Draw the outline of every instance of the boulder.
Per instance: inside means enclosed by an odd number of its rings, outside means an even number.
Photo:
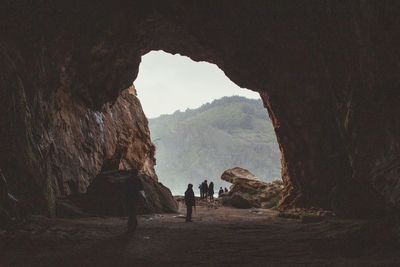
[[[262,208],[271,208],[276,206],[279,202],[282,196],[283,182],[278,180],[269,183],[262,181],[248,170],[238,167],[226,170],[222,175],[221,179],[228,182],[233,183],[228,193],[222,197],[222,204],[239,208],[249,208],[253,207]]]
[[[65,198],[58,198],[56,201],[56,216],[62,218],[75,218],[90,217],[90,214],[86,213],[75,203],[69,199]]]
[[[238,208],[247,209],[253,207],[253,203],[250,202],[247,198],[243,197],[243,195],[235,193],[236,194],[234,194],[230,196],[225,196],[224,195],[222,204],[232,206]]]
[[[127,214],[125,204],[125,184],[126,180],[129,176],[129,171],[119,170],[110,172],[103,173],[97,176],[89,187],[86,194],[82,195],[80,200],[76,201],[82,208],[86,212],[97,215],[112,216],[126,216]],[[142,199],[139,204],[138,209],[139,213],[157,213],[155,212],[170,213],[177,212],[178,206],[169,189],[151,177],[141,173],[140,177],[144,186],[144,190],[146,194],[147,202]]]

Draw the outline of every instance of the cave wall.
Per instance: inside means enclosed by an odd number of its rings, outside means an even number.
[[[396,116],[399,112],[399,48],[400,4],[396,1],[250,1],[124,1],[96,1],[95,3],[59,0],[34,3],[27,1],[10,2],[1,12],[1,74],[0,84],[2,152],[1,167],[8,166],[10,176],[19,177],[19,167],[43,173],[49,168],[37,162],[38,149],[32,147],[33,140],[40,139],[34,132],[46,132],[50,126],[31,118],[31,114],[51,115],[59,87],[89,110],[99,110],[106,102],[115,101],[120,91],[130,86],[136,77],[141,55],[153,50],[161,49],[171,53],[180,53],[198,61],[202,60],[217,64],[231,80],[239,85],[259,92],[273,122],[282,153],[282,174],[286,187],[281,208],[297,206],[328,208],[347,216],[363,216],[399,207],[400,196],[399,121]],[[27,194],[36,190],[41,190],[51,183],[44,174],[38,178],[33,175],[13,179],[24,184]]]
[[[106,103],[99,111],[91,110],[75,102],[63,91],[58,91],[56,96],[58,112],[55,119],[51,123],[53,134],[48,146],[53,146],[56,153],[52,153],[52,169],[55,170],[53,176],[57,177],[56,181],[61,184],[55,188],[60,188],[58,195],[69,195],[73,193],[84,193],[92,180],[101,171],[138,169],[147,175],[157,180],[154,168],[155,160],[154,156],[155,148],[150,139],[150,133],[148,127],[148,123],[136,94],[135,88],[133,86],[123,91],[113,104]]]
[[[43,99],[38,100],[41,109],[32,108],[28,103],[29,99],[16,97],[16,113],[22,113],[26,129],[22,129],[14,125],[15,119],[3,127],[14,132],[14,139],[19,139],[20,144],[11,143],[6,139],[1,141],[3,149],[11,153],[2,155],[1,162],[9,184],[9,190],[15,194],[24,201],[32,201],[33,208],[51,215],[56,213],[58,198],[73,197],[86,193],[89,186],[101,171],[138,169],[146,177],[144,181],[149,199],[158,203],[150,203],[153,212],[159,212],[165,209],[163,205],[168,205],[168,210],[174,201],[171,192],[158,183],[158,179],[154,169],[155,161],[154,154],[155,148],[151,141],[148,123],[136,94],[136,89],[132,86],[121,92],[115,102],[104,104],[101,109],[97,110],[88,109],[85,105],[71,97],[63,88],[59,88],[51,97],[51,103]],[[162,192],[162,197],[166,198],[165,204],[159,202],[161,195],[156,197],[158,191]],[[107,203],[111,208],[114,203]],[[99,198],[96,202],[101,203]],[[102,198],[108,199],[106,195]]]

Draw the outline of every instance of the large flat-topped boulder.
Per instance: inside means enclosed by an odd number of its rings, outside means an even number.
[[[240,208],[249,208],[253,207],[262,208],[271,208],[277,205],[282,198],[283,182],[278,180],[269,183],[262,181],[248,170],[238,167],[226,170],[221,176],[222,180],[232,183],[229,192],[222,197],[222,204]]]
[[[256,189],[261,187],[266,186],[266,183],[262,181],[257,177],[249,171],[245,169],[238,167],[234,167],[236,168],[229,169],[225,171],[224,172],[221,176],[221,179],[228,182],[233,184],[235,187],[235,185],[239,185],[244,188],[251,188]]]

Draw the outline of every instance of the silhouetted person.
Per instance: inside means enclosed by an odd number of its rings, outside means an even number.
[[[209,186],[208,187],[208,195],[211,201],[213,199],[214,191],[214,186],[213,182],[210,182]]]
[[[224,191],[221,186],[218,193],[219,198],[220,196],[221,198],[222,194],[224,194]]]
[[[126,181],[126,201],[128,212],[128,218],[127,233],[132,235],[135,231],[138,223],[137,218],[137,205],[141,196],[146,197],[144,192],[144,188],[138,172],[135,168],[130,173],[130,174]]]
[[[192,209],[195,205],[195,196],[193,190],[193,186],[192,184],[188,184],[188,187],[186,191],[185,192],[185,204],[187,209],[186,222],[192,222]]]
[[[207,181],[206,179],[203,183],[203,200],[204,198],[207,199],[208,190],[208,186]]]
[[[202,183],[198,186],[200,193],[200,198],[203,199],[204,197],[203,183]]]
[[[228,190],[225,186],[224,191],[226,193],[228,193]]]

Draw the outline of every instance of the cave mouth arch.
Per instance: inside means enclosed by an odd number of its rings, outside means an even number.
[[[259,92],[273,123],[282,153],[282,177],[286,185],[284,201],[285,207],[314,207],[333,208],[346,215],[360,216],[399,206],[398,184],[398,175],[389,166],[398,160],[399,126],[393,114],[399,114],[398,95],[398,62],[399,46],[393,42],[399,34],[397,28],[385,25],[396,25],[398,18],[394,8],[384,1],[372,1],[359,5],[344,1],[340,3],[312,2],[299,4],[262,1],[248,5],[239,1],[214,4],[181,1],[164,3],[124,1],[119,6],[105,0],[95,5],[83,5],[79,8],[68,2],[43,2],[34,6],[11,2],[3,9],[2,23],[4,32],[2,41],[0,66],[2,70],[0,107],[2,114],[18,114],[2,120],[1,135],[2,169],[19,191],[41,199],[40,206],[54,210],[54,200],[60,182],[64,181],[59,173],[63,166],[55,160],[62,149],[52,140],[57,140],[59,100],[73,99],[81,109],[99,110],[105,103],[115,101],[121,91],[132,85],[137,73],[141,56],[152,50],[159,50],[186,55],[196,61],[206,61],[218,65],[232,81],[244,88],[253,88]],[[88,179],[81,179],[82,187]],[[82,176],[84,172],[70,175]],[[56,163],[49,163],[49,157]]]
[[[169,187],[174,195],[182,195],[188,183],[195,184],[195,193],[199,194],[196,186],[206,179],[214,181],[216,194],[220,186],[229,188],[230,184],[220,179],[221,174],[226,170],[235,167],[241,167],[249,170],[264,181],[270,181],[281,178],[280,153],[275,134],[266,110],[263,106],[259,94],[239,87],[229,80],[217,66],[204,62],[194,62],[190,58],[178,55],[174,55],[161,51],[152,51],[142,57],[138,75],[134,83],[135,90],[149,121],[150,134],[156,147],[156,171],[159,181]]]

